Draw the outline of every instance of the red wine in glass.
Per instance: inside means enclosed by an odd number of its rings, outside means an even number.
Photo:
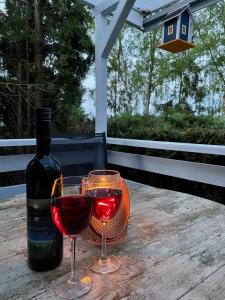
[[[96,218],[102,222],[105,222],[113,218],[116,214],[120,206],[120,205],[122,198],[122,190],[118,189],[106,188],[99,188],[97,189],[89,190],[87,194],[92,200],[92,213]]]
[[[51,211],[53,220],[58,229],[65,235],[72,237],[80,234],[83,229],[87,226],[89,221],[91,210],[91,201],[90,197],[82,195],[69,195],[67,196],[63,196],[53,199],[52,202]]]

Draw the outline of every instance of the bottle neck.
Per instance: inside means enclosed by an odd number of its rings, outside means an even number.
[[[37,158],[41,158],[45,155],[49,155],[51,151],[51,138],[37,138],[36,153]]]
[[[51,150],[51,146],[50,127],[50,121],[44,120],[38,120],[36,123],[36,139],[37,143],[36,154],[39,159],[45,155],[50,154]]]

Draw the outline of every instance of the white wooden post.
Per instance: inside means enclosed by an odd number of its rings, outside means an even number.
[[[106,10],[107,12],[106,2],[101,2],[98,7],[95,8],[96,15],[95,20],[95,64],[96,86],[96,115],[95,132],[105,132],[107,136],[107,59],[110,52],[124,23],[125,23],[128,16],[134,4],[135,0],[119,0],[121,1],[114,1],[114,5],[118,2],[118,5],[116,9],[109,25],[107,25],[107,17],[103,15]],[[112,2],[108,0],[109,9],[111,9]]]
[[[96,114],[95,133],[105,132],[107,135],[107,57],[102,57],[101,48],[102,50],[102,40],[106,30],[107,26],[107,17],[99,13],[95,18],[95,66],[96,88],[96,93],[95,97],[96,101]]]

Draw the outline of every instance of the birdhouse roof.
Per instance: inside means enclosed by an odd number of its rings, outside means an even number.
[[[187,10],[189,14],[193,21],[193,16],[189,5],[186,5],[167,14],[166,16],[162,21],[162,23],[164,23],[179,16],[185,11]]]

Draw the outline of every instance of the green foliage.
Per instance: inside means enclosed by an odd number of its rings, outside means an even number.
[[[169,115],[165,114],[154,116],[153,115],[147,116],[123,114],[121,116],[109,118],[109,137],[126,138],[152,140],[176,142],[181,142],[205,144],[212,144],[225,145],[225,117],[200,116],[178,112],[175,110],[171,110]]]
[[[33,136],[34,120],[33,114],[35,106],[40,105],[52,108],[53,112],[57,112],[56,126],[65,131],[76,121],[76,117],[82,115],[81,106],[84,90],[81,84],[87,73],[94,57],[94,47],[88,32],[92,18],[88,10],[76,1],[66,0],[12,1],[6,0],[6,15],[0,15],[0,59],[1,69],[0,76],[1,116],[4,126],[0,128],[2,136]],[[22,129],[18,132],[18,125]],[[34,3],[38,3],[37,8]]]
[[[137,111],[141,103],[140,99],[143,99],[144,114],[148,116],[152,96],[162,81],[162,74],[160,68],[162,57],[157,54],[157,46],[159,43],[161,36],[161,30],[157,29],[144,34],[138,30],[125,26],[116,43],[109,57],[109,85],[108,83],[109,92],[108,103],[114,115],[121,112],[127,112],[129,113]]]

